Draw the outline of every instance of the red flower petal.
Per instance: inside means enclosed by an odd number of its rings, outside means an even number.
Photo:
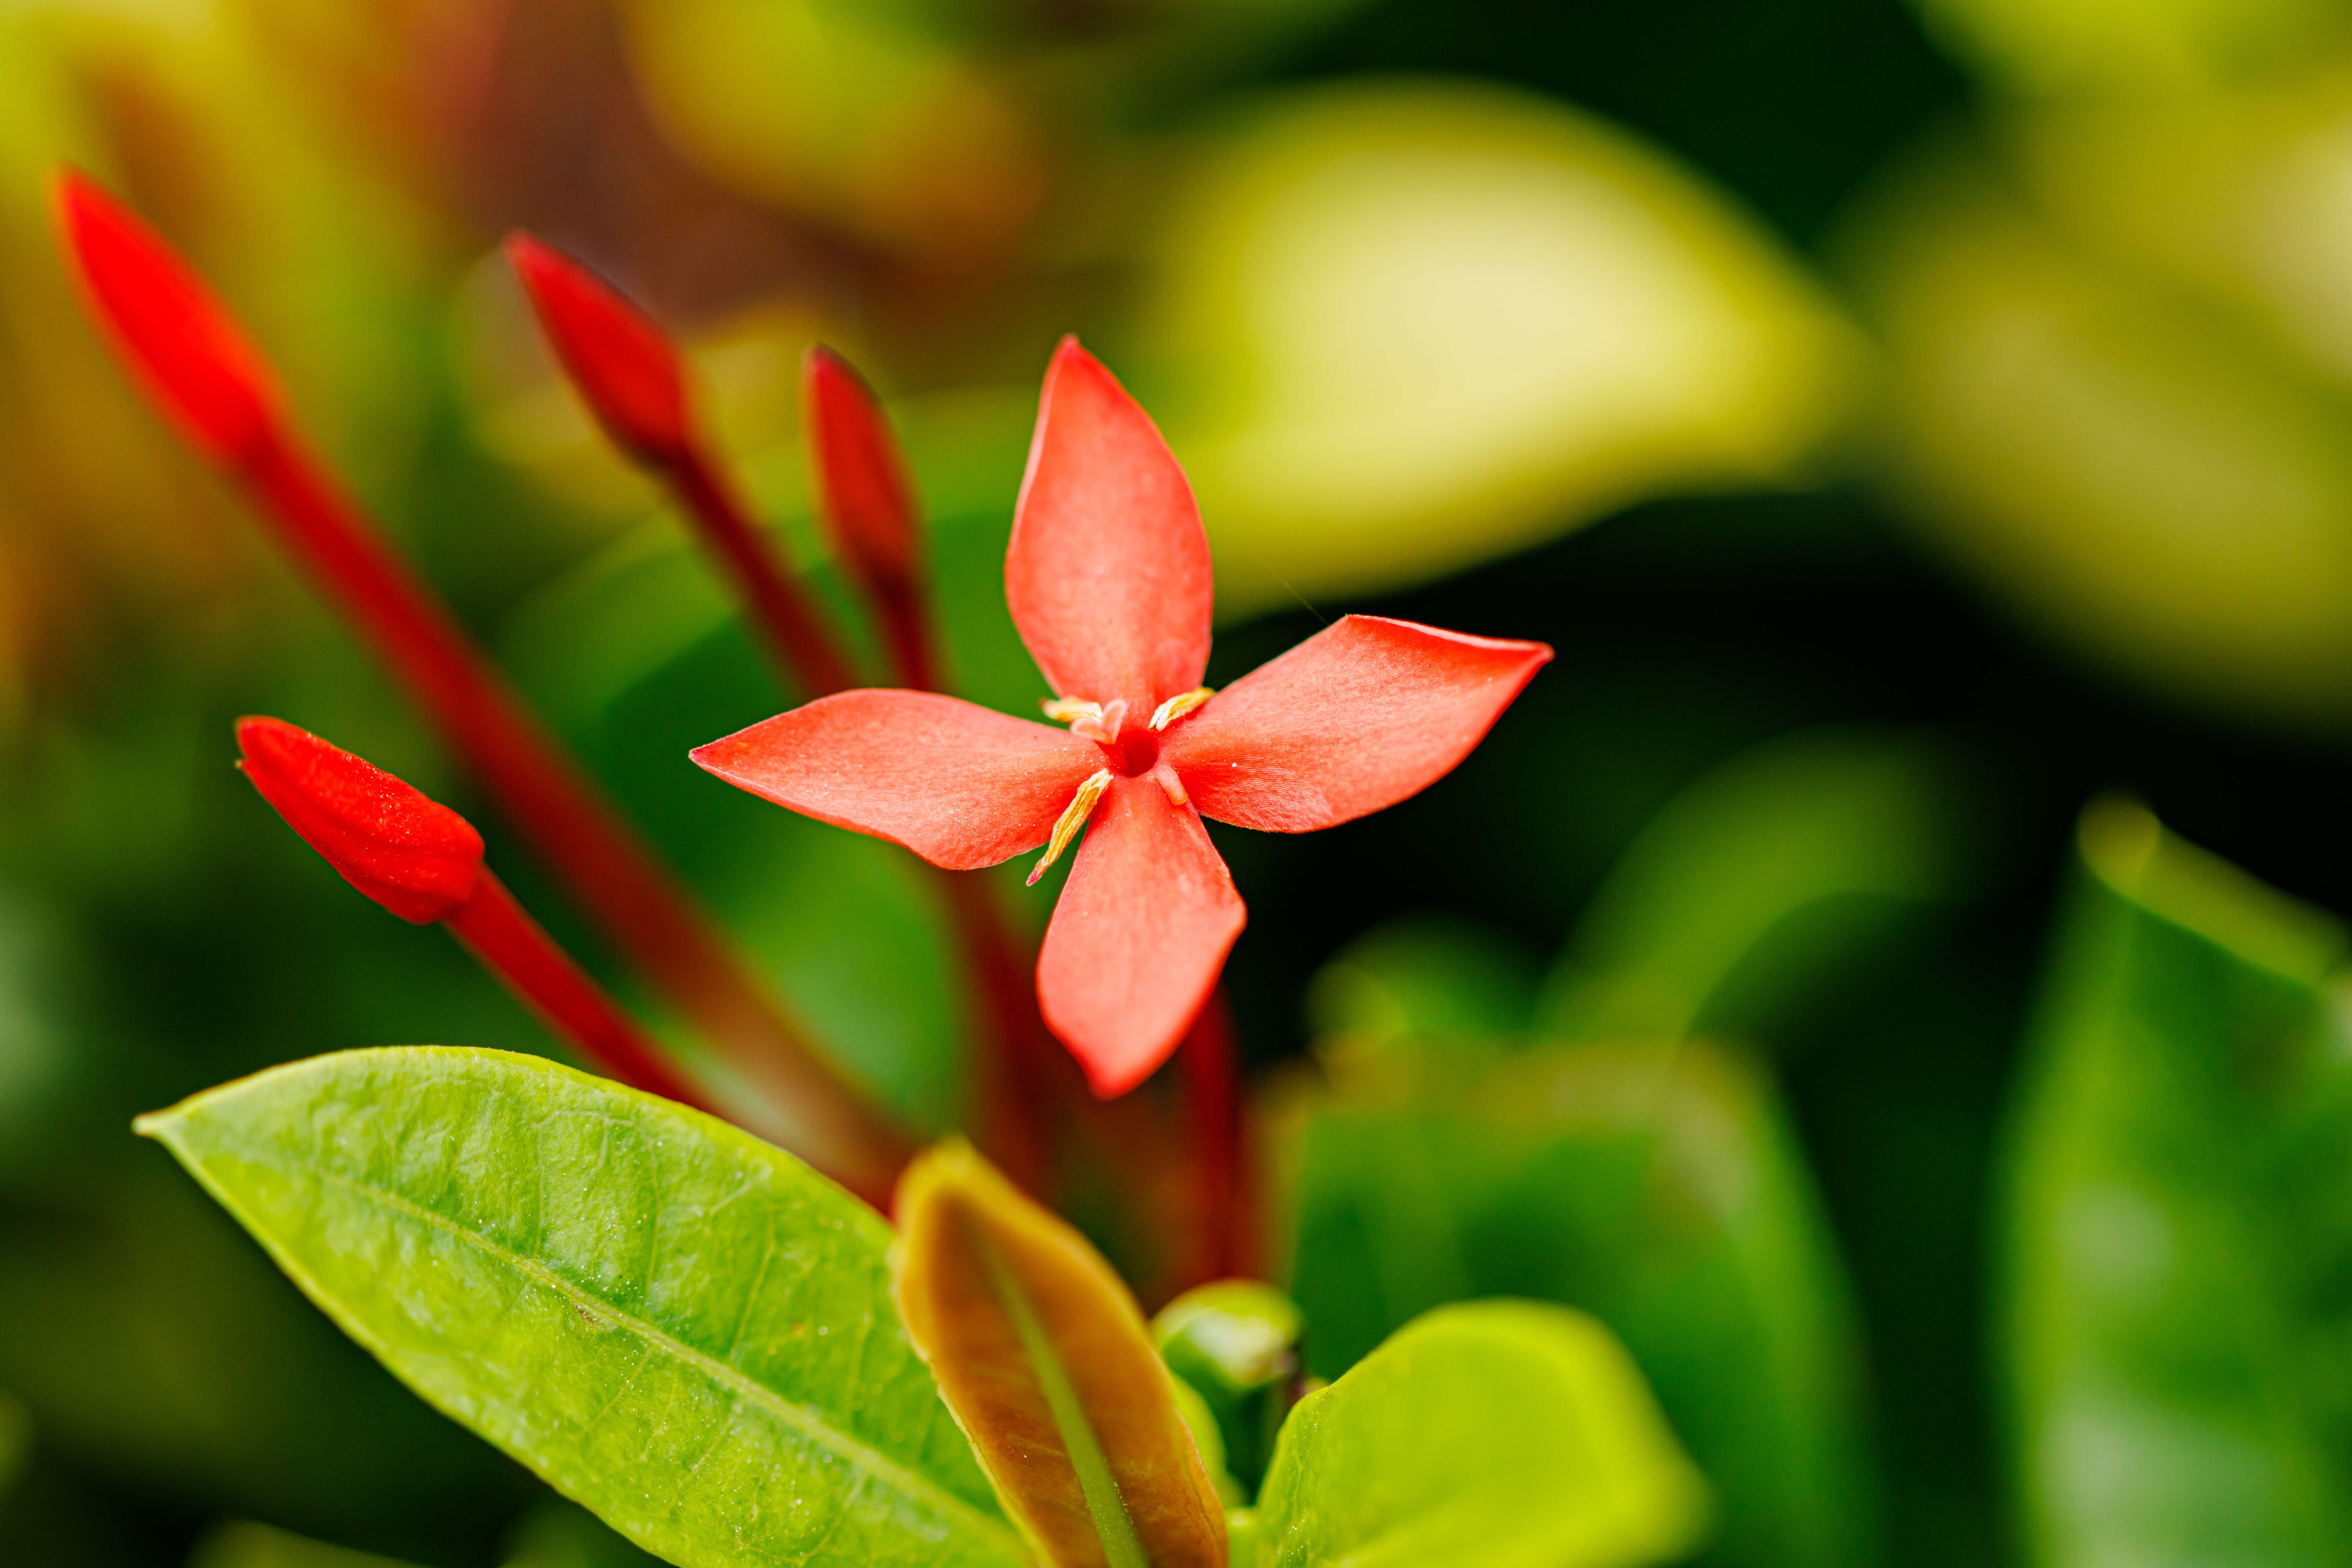
[[[1224,865],[1192,809],[1173,805],[1159,784],[1147,776],[1116,779],[1098,807],[1046,931],[1038,967],[1039,997],[1046,1023],[1076,1056],[1098,1097],[1113,1098],[1139,1084],[1175,1049],[1204,1003],[1247,916]]]
[[[241,771],[293,829],[352,886],[396,916],[421,924],[441,921],[471,899],[482,874],[483,841],[466,819],[387,773],[301,729],[271,717],[247,717],[237,723]]]
[[[1018,632],[1057,696],[1104,702],[1125,698],[1142,718],[1162,700],[1199,686],[1210,647],[1213,589],[1209,550],[1190,485],[1150,420],[1102,365],[1070,339],[1064,340],[1048,372],[1007,558],[1005,593]]]
[[[506,254],[530,298],[541,327],[572,380],[614,441],[641,460],[660,466],[682,462],[689,456],[692,439],[684,379],[677,352],[658,328],[630,301],[572,258],[524,232],[516,231],[505,242]]]
[[[800,814],[898,843],[948,869],[970,869],[992,865],[1044,842],[1084,779],[1103,766],[1101,750],[1058,729],[1010,717],[947,696],[902,690],[856,689],[824,698],[695,750],[691,758],[707,772]]]
[[[235,468],[251,460],[264,447],[278,423],[277,387],[266,363],[215,297],[183,259],[151,229],[79,173],[67,169],[57,176],[53,191],[58,223],[87,299],[118,349],[149,394],[203,454]]]
[[[1484,638],[1381,617],[1349,616],[1225,689],[1167,734],[1160,757],[1175,769],[1198,811],[1218,819],[1265,831],[1298,832],[1326,828],[1387,807],[1423,790],[1458,765],[1553,652],[1540,643]]]
[[[803,374],[812,445],[824,502],[822,509],[841,554],[869,582],[884,588],[906,583],[913,572],[915,552],[915,510],[910,488],[894,439],[869,387],[847,363],[821,344],[811,348],[804,358]]]

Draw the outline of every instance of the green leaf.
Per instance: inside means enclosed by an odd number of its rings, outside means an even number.
[[[887,1296],[887,1226],[797,1161],[717,1121],[534,1058],[449,1047],[395,1047],[348,1052],[271,1069],[141,1120],[339,1324],[426,1399],[507,1451],[638,1543],[686,1568],[765,1563],[820,1565],[911,1563],[1008,1568],[1027,1560],[894,1315]]]
[[[1162,1359],[1185,1387],[1196,1392],[1217,1427],[1217,1456],[1234,1478],[1253,1492],[1261,1482],[1302,1368],[1297,1348],[1306,1324],[1295,1302],[1270,1287],[1251,1280],[1227,1279],[1195,1288],[1172,1301],[1153,1319],[1152,1331]]]
[[[1741,753],[1684,791],[1643,829],[1586,911],[1552,980],[1547,1011],[1553,1030],[1579,1037],[1669,1038],[1780,1016],[1790,997],[1842,972],[1887,924],[1891,908],[1951,900],[1964,889],[1968,874],[1948,758],[1934,742],[1905,732],[1843,728],[1796,732]]]
[[[1696,1543],[1706,1520],[1706,1488],[1674,1440],[1633,1363],[1602,1326],[1579,1312],[1533,1303],[1492,1301],[1441,1309],[1406,1327],[1336,1383],[1299,1402],[1285,1426],[1255,1518],[1256,1558],[1236,1568],[1622,1568],[1677,1559]]]
[[[1225,1568],[1224,1508],[1176,1400],[1173,1378],[1154,1352],[1135,1300],[1101,1256],[1071,1226],[1023,1195],[960,1140],[923,1153],[901,1179],[895,1205],[902,1233],[893,1261],[895,1292],[909,1333],[938,1375],[942,1392],[1013,1515],[1055,1568]]]
[[[1867,1557],[1874,1501],[1861,1429],[1856,1346],[1841,1269],[1794,1134],[1767,1078],[1743,1058],[1697,1042],[1679,1046],[1550,1046],[1529,1048],[1478,1076],[1433,1074],[1422,1081],[1344,1086],[1337,1100],[1308,1112],[1297,1135],[1292,1291],[1312,1328],[1306,1345],[1312,1371],[1335,1376],[1416,1315],[1442,1303],[1499,1294],[1559,1302],[1591,1310],[1624,1341],[1717,1493],[1722,1531],[1709,1561],[1742,1564],[1852,1564]]]
[[[1331,1041],[1345,1039],[1350,1051],[1379,1050],[1408,1040],[1416,1050],[1443,1049],[1474,1056],[1493,1054],[1496,1041],[1525,1033],[1533,1014],[1538,973],[1503,934],[1465,921],[1411,917],[1388,923],[1352,942],[1317,973],[1309,989],[1307,1011],[1321,1055]]]
[[[2169,836],[2140,807],[2115,801],[2086,813],[2079,837],[2084,867],[2041,1009],[2007,1183],[2005,1350],[2028,1539],[2039,1561],[2053,1564],[2203,1561],[2269,1568],[2351,1560],[2352,1383],[2343,1280],[2352,1275],[2352,1058],[2342,1021],[2345,930]]]

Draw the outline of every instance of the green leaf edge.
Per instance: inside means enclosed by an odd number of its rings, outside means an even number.
[[[576,1079],[603,1091],[649,1101],[666,1113],[700,1124],[724,1140],[743,1142],[807,1170],[813,1178],[838,1190],[862,1211],[866,1205],[797,1158],[714,1116],[541,1057],[486,1047],[427,1046],[356,1047],[281,1064],[197,1092],[163,1110],[134,1117],[131,1130],[163,1145],[264,1250],[317,1308],[428,1405],[474,1433],[475,1427],[444,1408],[398,1367],[381,1342],[333,1300],[219,1182],[186,1153],[175,1133],[194,1110],[277,1079],[315,1070],[322,1064],[359,1057],[437,1057],[497,1061]],[[383,1194],[392,1205],[513,1266],[602,1320],[709,1367],[713,1375],[748,1399],[776,1411],[785,1424],[813,1431],[821,1443],[870,1466],[872,1473],[904,1477],[909,1491],[936,1495],[938,1506],[978,1533],[995,1536],[1008,1563],[1034,1563],[1035,1555],[1006,1521],[982,1513],[947,1489],[858,1443],[843,1444],[830,1428],[811,1422],[805,1411],[740,1373],[574,1286],[534,1260],[523,1258],[394,1194]],[[575,1496],[532,1458],[476,1432],[558,1491],[594,1513],[591,1500]]]

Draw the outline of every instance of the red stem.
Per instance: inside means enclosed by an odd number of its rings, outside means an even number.
[[[971,874],[936,870],[934,879],[949,910],[971,986],[983,1005],[995,1048],[984,1054],[981,1063],[981,1121],[989,1154],[1013,1182],[1034,1195],[1048,1197],[1052,1171],[1041,1115],[1054,1087],[1048,1077],[1054,1043],[1046,1032],[1034,998],[1034,964],[1013,942],[983,879]]]
[[[754,624],[766,640],[776,661],[814,697],[845,689],[858,683],[811,606],[776,561],[731,484],[698,447],[689,447],[684,459],[662,468],[677,497],[732,574],[752,608]]]
[[[892,665],[902,685],[914,690],[940,690],[938,663],[933,648],[929,617],[916,586],[903,582],[887,588],[876,587],[873,596],[890,650]]]
[[[865,1197],[885,1196],[908,1151],[901,1138],[830,1069],[592,785],[569,762],[437,601],[386,547],[358,509],[289,437],[275,431],[240,473],[289,547],[324,584],[572,892],[622,949],[698,1028],[768,1092],[782,1121],[778,1140]]]
[[[984,1007],[994,1048],[982,1056],[981,1093],[989,1152],[1020,1186],[1043,1194],[1049,1172],[1040,1113],[1049,1089],[1040,1070],[1040,1053],[1052,1047],[1036,1004],[1031,969],[1006,929],[984,883],[964,874],[940,872],[937,878],[962,955],[967,979]],[[762,536],[752,527],[730,482],[697,447],[688,461],[664,466],[681,502],[700,525],[705,541],[724,559],[749,600],[752,617],[782,673],[813,687],[817,695],[851,684],[845,661],[836,653]],[[879,616],[900,679],[911,689],[936,689],[937,670],[929,623],[919,590],[909,578],[881,586],[858,574]]]
[[[493,873],[483,868],[472,897],[443,919],[444,927],[554,1031],[609,1076],[629,1086],[708,1111],[710,1104],[673,1067],[608,994],[562,950]]]
[[[1198,1191],[1200,1246],[1191,1272],[1197,1282],[1244,1275],[1249,1265],[1247,1239],[1243,1233],[1245,1181],[1243,1110],[1235,1040],[1226,993],[1219,984],[1179,1048],[1192,1129],[1191,1141]]]

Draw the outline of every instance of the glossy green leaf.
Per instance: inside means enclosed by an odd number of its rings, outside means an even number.
[[[1253,1492],[1262,1479],[1303,1369],[1298,1347],[1306,1325],[1297,1306],[1275,1289],[1252,1280],[1227,1279],[1195,1288],[1169,1304],[1153,1319],[1152,1332],[1163,1360],[1184,1385],[1198,1392],[1219,1433],[1217,1450],[1231,1475]]]
[[[1291,1290],[1307,1317],[1310,1369],[1335,1376],[1416,1315],[1444,1302],[1500,1294],[1559,1302],[1591,1311],[1624,1341],[1717,1493],[1721,1529],[1708,1561],[1728,1564],[1853,1564],[1868,1555],[1874,1497],[1864,1455],[1854,1338],[1841,1270],[1798,1142],[1767,1079],[1744,1058],[1698,1044],[1536,1046],[1476,1076],[1435,1071],[1421,1081],[1342,1082],[1335,1100],[1307,1113],[1297,1134]]]
[[[1677,1560],[1699,1541],[1706,1521],[1706,1487],[1675,1443],[1633,1362],[1601,1325],[1580,1313],[1538,1303],[1488,1301],[1441,1309],[1407,1326],[1337,1382],[1300,1401],[1285,1426],[1256,1514],[1255,1558],[1234,1560],[1240,1568],[1619,1568]]]
[[[1547,1026],[1554,1032],[1584,1038],[1678,1038],[1696,1029],[1739,1029],[1783,1012],[1790,998],[1838,974],[1908,907],[1954,899],[1969,881],[1950,758],[1931,740],[1908,732],[1842,728],[1796,732],[1739,754],[1684,791],[1644,828],[1587,910],[1549,987]]]
[[[2138,806],[2109,802],[2086,814],[2079,838],[2084,866],[2042,1004],[2007,1184],[2007,1295],[2004,1324],[2020,1485],[2033,1558],[2052,1568],[2131,1562],[2228,1563],[2266,1568],[2352,1560],[2351,1464],[2343,1281],[2352,1275],[2352,1061],[2341,1010],[2345,930],[2170,837]]]
[[[717,1121],[534,1058],[438,1047],[345,1052],[268,1070],[141,1120],[338,1323],[425,1398],[506,1450],[636,1542],[677,1564],[922,1563],[1008,1568],[1027,1559],[891,1309],[887,1292],[888,1227],[877,1215],[790,1157]]]
[[[1227,1555],[1223,1506],[1132,1296],[1099,1254],[1070,1226],[1024,1196],[960,1140],[920,1155],[901,1179],[895,1205],[902,1233],[893,1258],[894,1290],[907,1326],[1010,1512],[1054,1568],[1223,1568]]]

